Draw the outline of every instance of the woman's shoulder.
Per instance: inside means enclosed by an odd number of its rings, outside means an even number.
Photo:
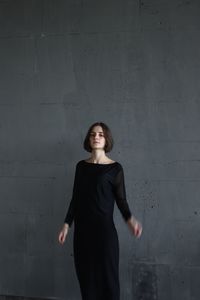
[[[76,166],[81,166],[85,165],[86,166],[88,165],[99,166],[97,165],[102,166],[111,166],[121,168],[123,168],[121,162],[110,159],[108,162],[109,163],[102,164],[98,164],[92,163],[88,160],[90,159],[81,159],[83,160],[79,160],[76,164]]]

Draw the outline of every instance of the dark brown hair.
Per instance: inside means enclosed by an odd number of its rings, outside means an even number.
[[[101,126],[104,134],[105,140],[105,145],[104,149],[106,153],[111,151],[113,147],[114,143],[113,138],[111,132],[109,128],[105,123],[101,122],[97,122],[93,124],[89,127],[89,128],[84,141],[83,145],[85,150],[89,152],[92,152],[92,149],[90,145],[90,134],[92,130],[95,126]]]

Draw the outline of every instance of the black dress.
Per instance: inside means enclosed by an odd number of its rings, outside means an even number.
[[[73,192],[71,201],[64,221],[71,226],[74,219],[74,232],[73,243],[75,268],[80,287],[81,294],[83,300],[120,300],[119,270],[119,244],[117,232],[113,220],[113,213],[115,201],[125,221],[126,221],[132,216],[126,198],[123,169],[120,163],[116,162],[109,164],[101,164],[89,163],[84,160],[77,162],[74,181]]]

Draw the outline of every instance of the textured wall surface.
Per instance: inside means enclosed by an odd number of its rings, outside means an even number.
[[[115,220],[120,242],[120,275],[122,300],[199,300],[200,290],[199,280],[200,276],[200,134],[200,80],[200,2],[196,0],[20,0],[0,0],[0,284],[0,294],[45,297],[59,297],[69,300],[80,300],[80,294],[74,268],[72,246],[73,226],[64,247],[57,244],[57,234],[62,224],[71,196],[76,161],[90,156],[82,148],[82,142],[89,125],[96,121],[104,121],[112,128],[115,145],[110,157],[121,162],[124,168],[128,201],[133,212],[143,223],[144,230],[141,239],[137,240],[131,235],[118,210],[115,210]]]

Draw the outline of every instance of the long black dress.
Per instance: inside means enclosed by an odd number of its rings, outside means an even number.
[[[100,164],[90,163],[82,160],[77,163],[76,167],[72,197],[64,222],[71,226],[74,219],[74,232],[73,243],[75,268],[78,279],[83,300],[120,300],[119,269],[119,244],[117,232],[113,220],[113,213],[115,201],[125,221],[126,221],[132,216],[126,198],[126,193],[125,189],[123,168],[119,162],[115,162],[110,164]]]

